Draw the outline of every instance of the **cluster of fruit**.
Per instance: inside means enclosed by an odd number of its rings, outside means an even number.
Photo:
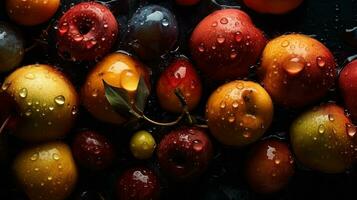
[[[229,148],[251,147],[245,166],[246,180],[254,191],[261,193],[277,192],[287,185],[294,172],[295,159],[308,168],[326,173],[340,173],[350,168],[357,159],[356,129],[351,120],[357,120],[357,102],[353,99],[357,88],[357,62],[351,62],[338,74],[334,56],[325,45],[311,37],[301,34],[286,34],[270,40],[255,25],[246,13],[238,9],[222,9],[213,12],[200,21],[191,33],[188,43],[190,57],[175,56],[155,81],[156,89],[152,89],[152,70],[143,63],[164,58],[173,50],[179,39],[179,27],[175,15],[167,8],[157,5],[146,5],[138,8],[128,21],[127,27],[122,27],[107,5],[91,1],[74,4],[57,21],[55,37],[57,51],[61,59],[71,62],[98,62],[89,72],[79,94],[65,74],[48,64],[36,64],[19,67],[26,52],[21,34],[12,24],[0,22],[0,72],[11,72],[3,81],[0,91],[0,137],[10,134],[29,144],[15,156],[12,166],[17,181],[30,199],[66,199],[72,193],[78,178],[77,164],[92,171],[107,170],[119,155],[112,142],[104,135],[92,130],[81,131],[75,135],[71,147],[61,140],[71,131],[82,105],[98,121],[121,127],[133,122],[139,124],[143,122],[161,126],[175,126],[159,140],[154,134],[144,130],[133,132],[128,146],[134,158],[144,160],[152,158],[155,151],[161,171],[171,180],[179,182],[188,182],[200,176],[207,168],[214,155],[213,139],[223,146]],[[160,198],[160,182],[156,171],[147,167],[134,167],[126,170],[118,179],[116,189],[118,198],[124,200],[128,199],[143,200]],[[7,15],[14,24],[28,27],[45,23],[53,17],[60,6],[60,0],[5,0]],[[278,138],[261,139],[271,125],[274,115],[274,105],[288,109],[306,109],[290,126],[290,143]],[[284,14],[298,7],[303,0],[243,0],[246,6],[259,13]],[[162,109],[172,114],[182,114],[173,122],[156,122],[146,116],[145,105],[150,92],[155,95]],[[207,98],[204,124],[199,124],[197,117],[190,114],[202,101],[203,85],[199,73],[204,79],[222,84]],[[347,110],[331,102],[307,109],[320,101],[335,85],[336,79]],[[260,58],[260,64],[256,71],[260,83],[248,80],[248,75]],[[200,0],[175,0],[179,6],[195,6]],[[123,36],[122,48],[128,51],[114,51],[119,36]],[[0,140],[0,150],[7,147]]]

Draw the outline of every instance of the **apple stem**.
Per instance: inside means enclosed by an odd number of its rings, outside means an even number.
[[[144,115],[142,115],[142,118],[147,121],[153,124],[161,126],[171,126],[175,125],[181,121],[185,115],[184,111],[175,121],[169,122],[157,122],[151,119]]]
[[[183,109],[183,112],[186,116],[188,120],[188,122],[191,126],[193,124],[193,120],[189,112],[189,111],[188,107],[187,102],[183,94],[179,88],[176,88],[175,90],[175,94],[178,98],[180,102]]]
[[[2,134],[6,126],[10,120],[11,116],[10,114],[4,121],[1,126],[0,129],[0,136]]]

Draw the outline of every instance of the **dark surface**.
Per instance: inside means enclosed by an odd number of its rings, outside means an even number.
[[[80,168],[80,181],[72,199],[100,199],[99,195],[95,198],[79,198],[81,192],[85,190],[92,190],[84,196],[89,196],[97,191],[107,200],[113,199],[114,184],[117,177],[123,170],[133,166],[141,165],[151,167],[160,175],[162,186],[162,199],[217,199],[221,200],[230,199],[346,199],[354,199],[357,176],[356,170],[352,169],[345,173],[336,175],[328,175],[303,169],[301,166],[297,166],[297,171],[289,186],[279,193],[272,196],[261,196],[250,191],[245,181],[241,170],[248,147],[244,149],[226,149],[219,145],[213,140],[215,148],[215,157],[209,169],[199,180],[183,184],[177,184],[169,181],[159,171],[155,156],[152,160],[145,162],[137,161],[131,157],[128,145],[130,136],[133,131],[128,131],[120,127],[115,127],[95,121],[82,107],[81,114],[75,127],[66,140],[71,143],[73,134],[83,129],[93,129],[105,134],[115,143],[117,150],[117,158],[114,165],[106,172],[93,173]],[[334,54],[341,69],[347,57],[356,54],[357,48],[350,47],[342,36],[346,28],[350,29],[357,25],[357,0],[306,0],[302,6],[292,13],[282,16],[259,15],[243,7],[252,17],[255,24],[264,31],[269,38],[291,32],[298,32],[314,36],[328,46]],[[96,63],[72,63],[61,60],[56,54],[53,33],[56,20],[70,6],[70,2],[79,2],[79,1],[62,0],[61,10],[50,23],[35,27],[29,28],[20,27],[26,39],[28,48],[33,44],[34,39],[38,38],[42,30],[51,25],[47,41],[50,45],[40,45],[27,53],[22,65],[37,63],[48,63],[54,65],[66,73],[79,90],[87,72]],[[172,1],[164,0],[151,0],[150,2],[160,4],[173,11],[177,18],[181,32],[176,54],[182,53],[189,56],[187,49],[187,41],[193,28],[200,20],[214,9],[220,9],[208,0],[202,0],[201,4],[192,8],[175,6]],[[300,111],[288,111],[276,106],[276,110],[273,123],[266,136],[275,135],[286,139],[288,129],[292,120],[298,115]],[[9,168],[5,165],[11,165],[11,159],[5,162],[0,173],[0,199],[25,199],[15,184]],[[125,31],[126,23],[129,17],[137,7],[141,0],[117,0],[110,4],[121,25],[121,33]],[[153,118],[162,120],[174,117],[159,109],[154,93],[150,98],[147,114]],[[155,62],[145,63],[154,70],[153,83],[157,80],[157,76],[173,55],[167,55]],[[196,115],[203,115],[205,101],[212,90],[219,84],[204,80],[204,88],[206,88],[200,107],[192,113]],[[10,158],[25,145],[16,139],[9,136]],[[168,130],[150,126],[149,128],[158,142]],[[335,101],[342,104],[337,90],[333,90],[322,102]],[[8,21],[2,4],[0,6],[0,19]],[[233,0],[222,0],[222,4],[232,5],[236,6],[240,4]],[[118,42],[117,50],[126,44]],[[8,74],[1,74],[0,82]],[[255,79],[254,72],[249,78]]]

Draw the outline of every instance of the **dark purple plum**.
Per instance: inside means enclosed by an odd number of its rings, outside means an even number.
[[[163,7],[155,5],[150,5],[138,9],[130,20],[128,24],[128,31],[126,36],[126,40],[131,48],[137,55],[143,59],[150,60],[160,58],[160,56],[166,53],[172,49],[176,43],[178,38],[178,27],[176,19],[174,15],[167,9]]]
[[[8,24],[4,22],[0,22],[0,59],[1,63],[0,72],[4,72],[12,70],[12,69],[20,64],[23,58],[24,46],[24,42],[20,33],[15,29]]]

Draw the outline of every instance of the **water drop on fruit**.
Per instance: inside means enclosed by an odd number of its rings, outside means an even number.
[[[25,78],[28,79],[32,80],[36,78],[36,77],[33,73],[29,73],[25,75]]]
[[[322,123],[320,126],[319,124],[318,131],[318,132],[322,134],[323,133],[325,132],[325,127]]]
[[[347,123],[346,126],[346,131],[349,136],[352,137],[356,134],[356,128],[353,124]]]
[[[323,59],[323,58],[319,56],[319,57],[316,58],[316,63],[317,61],[318,66],[322,68],[323,67],[327,64],[326,63]]]
[[[31,162],[32,161],[36,161],[38,158],[38,154],[36,153],[34,154],[30,157]]]
[[[65,97],[62,95],[60,95],[56,97],[55,98],[54,100],[57,105],[63,105],[65,102]]]
[[[217,42],[220,44],[224,43],[225,42],[225,38],[223,36],[219,35],[217,38]]]
[[[26,88],[22,88],[19,93],[19,96],[22,98],[26,98],[27,96],[27,89]]]
[[[202,151],[203,147],[203,145],[201,141],[199,140],[194,140],[193,143],[193,149],[196,151]]]
[[[227,24],[228,23],[228,19],[226,17],[222,17],[224,18],[221,18],[220,23],[223,24]]]
[[[286,40],[282,42],[281,45],[282,47],[286,47],[289,46],[290,42],[287,40]]]
[[[300,58],[296,57],[292,58],[288,61],[289,62],[284,63],[284,67],[285,71],[289,73],[291,75],[295,75],[301,72],[304,68],[304,64]]]
[[[235,38],[236,42],[241,42],[243,38],[242,34],[239,30],[237,33],[236,31]]]
[[[333,115],[332,114],[328,114],[328,117],[330,121],[334,121],[335,120]]]

